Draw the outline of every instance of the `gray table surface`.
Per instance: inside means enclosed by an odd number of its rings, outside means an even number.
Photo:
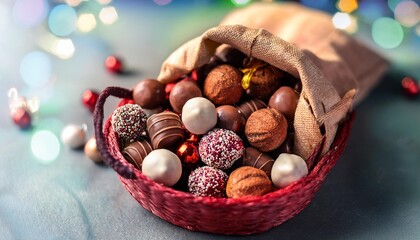
[[[108,86],[114,85],[132,88],[140,79],[157,76],[162,61],[178,46],[208,28],[217,24],[229,8],[203,8],[199,6],[191,6],[187,8],[155,8],[138,4],[117,2],[119,21],[112,26],[102,26],[88,34],[74,34],[73,39],[76,49],[73,59],[63,60],[51,56],[55,81],[48,89],[29,89],[22,81],[19,74],[20,59],[29,51],[39,50],[36,44],[38,37],[36,29],[25,29],[14,26],[7,35],[0,36],[0,102],[0,239],[234,239],[240,236],[225,236],[189,231],[167,223],[142,208],[123,187],[114,171],[107,167],[98,165],[87,159],[82,151],[74,151],[61,144],[59,157],[47,163],[38,160],[31,151],[31,139],[38,130],[47,129],[59,136],[62,127],[70,123],[87,124],[89,135],[93,135],[92,116],[81,104],[81,93],[88,88],[100,90]],[[401,93],[399,84],[401,77],[408,73],[420,79],[419,57],[414,56],[410,61],[405,61],[402,52],[411,52],[401,48],[390,52],[384,52],[391,60],[394,66],[375,90],[356,110],[357,114],[352,134],[344,153],[313,200],[305,210],[289,221],[262,234],[242,237],[246,239],[420,239],[420,100],[409,100]],[[11,121],[8,111],[6,92],[12,86],[29,95],[41,96],[41,107],[35,127],[29,131],[20,131]],[[134,73],[127,76],[110,75],[103,67],[103,60],[110,54],[117,54],[123,57],[127,66]],[[107,104],[106,115],[114,109],[116,100]]]

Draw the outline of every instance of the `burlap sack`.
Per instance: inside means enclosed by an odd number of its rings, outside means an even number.
[[[187,42],[171,54],[162,65],[158,80],[164,83],[170,82],[207,63],[217,50],[220,45],[226,44],[238,49],[248,55],[262,60],[287,72],[300,79],[302,83],[302,90],[295,115],[294,127],[295,131],[295,143],[294,152],[306,159],[325,134],[325,143],[323,149],[323,154],[327,151],[333,141],[339,124],[356,103],[366,96],[366,95],[376,83],[387,67],[387,62],[375,53],[344,33],[335,29],[330,16],[324,13],[308,9],[296,4],[257,3],[245,8],[234,11],[225,18],[218,27],[211,28],[200,36]]]

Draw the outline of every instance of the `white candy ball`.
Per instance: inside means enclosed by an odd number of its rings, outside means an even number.
[[[182,171],[182,165],[180,160],[177,155],[170,151],[165,149],[158,149],[149,153],[144,159],[142,165],[142,173],[146,176],[159,183],[161,183],[167,186],[172,186],[176,184],[181,177]]]
[[[282,153],[275,161],[272,168],[271,173],[272,182],[276,187],[281,188],[285,187],[289,185],[294,182],[299,180],[308,174],[308,169],[306,163],[300,156],[286,153]]]
[[[61,135],[61,139],[63,143],[64,144],[72,148],[77,148],[81,147],[85,144],[86,140],[86,133],[83,127],[78,125],[71,124],[69,125],[68,125],[62,130]]]
[[[212,102],[205,98],[201,97],[196,97],[187,101],[183,107],[182,112],[182,121],[184,124],[186,129],[191,133],[200,135],[204,134],[213,129],[217,122],[217,114],[215,106]]]

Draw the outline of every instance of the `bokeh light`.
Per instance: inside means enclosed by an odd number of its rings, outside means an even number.
[[[1,32],[5,32],[10,26],[9,16],[9,12],[8,8],[0,3],[0,30]]]
[[[81,0],[65,0],[65,4],[66,2],[69,6],[74,7],[78,6],[83,1]]]
[[[415,30],[417,35],[420,37],[420,24],[418,25],[417,26]]]
[[[350,13],[354,11],[358,8],[358,4],[357,0],[339,0],[337,3],[337,9],[338,9],[343,12]]]
[[[51,61],[48,55],[42,52],[37,51],[31,52],[26,55],[22,60],[20,66],[20,72],[21,76],[25,83],[31,87],[41,87],[45,85],[50,79],[52,70]]]
[[[58,156],[60,152],[60,143],[56,135],[52,132],[48,130],[42,130],[34,133],[31,140],[31,148],[33,155],[37,158],[40,163],[46,164],[50,163],[57,159]]]
[[[395,17],[395,19],[398,21],[404,26],[408,27],[412,27],[416,25],[419,21],[420,19],[420,10],[418,4],[412,1],[405,1],[400,3],[396,6],[394,13]]]
[[[385,16],[389,13],[389,9],[387,7],[383,2],[379,1],[360,1],[359,3],[359,7],[357,13],[360,19],[365,22],[371,23],[378,18]]]
[[[48,20],[48,24],[50,31],[54,34],[58,36],[67,36],[69,35],[76,30],[77,20],[77,15],[74,9],[71,7],[65,4],[60,4],[53,8],[51,12],[50,13]]]
[[[58,57],[62,59],[68,59],[72,57],[74,55],[75,49],[74,45],[71,39],[59,39],[53,47],[52,52]]]
[[[231,0],[234,5],[239,6],[245,5],[251,2],[251,0]]]
[[[394,11],[397,5],[402,2],[406,1],[408,0],[388,0],[388,7],[393,11]]]
[[[173,0],[154,0],[152,1],[158,5],[162,6],[170,4],[172,1]]]
[[[94,15],[89,13],[84,13],[86,14],[81,14],[78,19],[77,26],[80,32],[89,32],[93,30],[96,26],[97,25],[96,20]]]
[[[112,0],[96,0],[97,2],[103,5],[106,5],[112,2]]]
[[[403,29],[399,23],[393,19],[385,17],[375,20],[372,26],[372,37],[375,42],[380,46],[386,49],[390,49],[398,47],[402,42],[404,38],[404,33]]]
[[[347,13],[337,12],[333,17],[332,19],[333,25],[337,28],[345,31],[349,33],[355,33],[357,30],[357,20],[349,14]]]
[[[118,20],[118,15],[116,9],[113,7],[105,7],[100,11],[99,16],[100,20],[105,24],[111,24]]]
[[[301,3],[309,7],[314,8],[321,9],[325,7],[328,3],[329,0],[301,0]]]
[[[48,11],[48,3],[44,0],[16,0],[16,1],[13,7],[13,17],[16,22],[24,26],[29,27],[36,25],[45,19]]]

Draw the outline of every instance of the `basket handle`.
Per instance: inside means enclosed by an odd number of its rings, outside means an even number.
[[[132,91],[124,88],[118,87],[108,87],[102,91],[99,97],[95,106],[94,115],[94,124],[95,136],[98,150],[100,153],[104,162],[111,167],[121,176],[128,179],[134,179],[135,177],[134,169],[132,165],[127,163],[122,162],[117,159],[111,155],[108,149],[103,131],[104,107],[106,99],[110,96],[115,96],[113,97],[132,99]]]

